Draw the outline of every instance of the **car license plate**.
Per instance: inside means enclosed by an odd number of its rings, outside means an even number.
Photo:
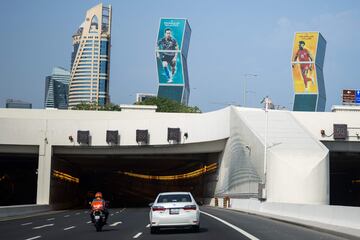
[[[100,216],[96,215],[95,218],[96,220],[100,219]]]
[[[179,209],[170,209],[170,214],[179,214]]]

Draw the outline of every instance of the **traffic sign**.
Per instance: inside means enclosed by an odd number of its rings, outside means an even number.
[[[355,92],[356,92],[355,98],[355,102],[356,104],[360,104],[360,90],[356,90]]]

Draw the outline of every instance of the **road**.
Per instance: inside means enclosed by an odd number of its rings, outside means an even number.
[[[314,239],[339,240],[343,238],[320,232],[310,229],[261,217],[228,210],[218,209],[207,207],[202,207],[201,222],[201,231],[197,233],[190,230],[166,229],[157,234],[150,234],[148,215],[149,209],[145,208],[110,209],[110,213],[108,225],[104,226],[103,232],[96,232],[94,227],[90,222],[89,214],[87,210],[72,210],[50,214],[23,218],[14,220],[0,221],[0,239],[9,240],[31,240],[35,239],[68,240],[72,239],[81,240],[104,239],[108,240],[115,239],[127,240],[138,239],[144,240],[147,239],[186,240],[198,239],[215,240],[223,239],[230,240],[255,239],[268,240],[310,240]]]

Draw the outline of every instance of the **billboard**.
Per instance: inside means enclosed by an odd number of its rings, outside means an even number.
[[[170,54],[166,52],[157,52],[157,63],[158,75],[159,83],[162,84],[184,84],[183,67],[182,58],[180,52],[175,55]]]
[[[292,71],[293,81],[295,93],[311,93],[313,94],[318,92],[317,80],[315,62],[318,44],[319,34],[318,32],[306,32],[304,33],[296,33],[295,36],[292,54]]]
[[[311,63],[293,63],[292,66],[292,71],[294,87],[295,93],[313,93],[313,94],[318,92],[317,82],[317,78],[315,64]]]
[[[161,19],[160,22],[159,30],[157,40],[157,49],[161,51],[169,51],[180,50],[182,49],[182,45],[185,29],[186,24],[186,20],[184,19]]]

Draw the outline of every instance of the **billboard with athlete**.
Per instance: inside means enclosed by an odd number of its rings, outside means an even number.
[[[292,71],[294,86],[295,93],[311,93],[315,94],[318,93],[317,78],[315,63],[318,45],[319,33],[317,32],[307,32],[305,33],[296,33],[294,41],[292,57]]]

